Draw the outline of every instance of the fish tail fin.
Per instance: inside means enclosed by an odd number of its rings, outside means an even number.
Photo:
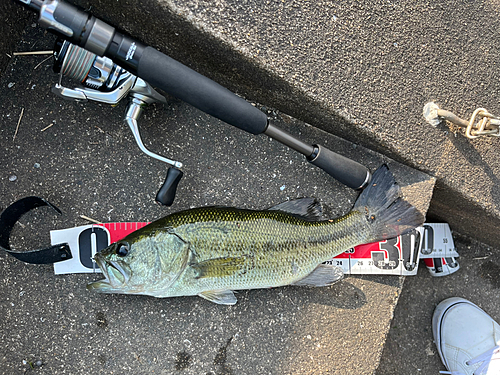
[[[413,206],[402,198],[400,188],[386,165],[383,165],[375,171],[371,183],[363,191],[358,198],[354,206],[353,210],[364,214],[371,230],[369,242],[373,242],[395,237],[407,233],[413,229],[423,224],[424,220],[424,216]]]

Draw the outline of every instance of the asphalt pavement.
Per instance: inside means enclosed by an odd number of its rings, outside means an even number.
[[[256,374],[343,373],[372,374],[377,367],[403,280],[397,276],[349,277],[332,287],[313,289],[294,287],[239,292],[237,305],[231,307],[216,305],[198,297],[163,299],[139,296],[101,295],[87,291],[85,285],[101,276],[85,274],[55,276],[52,266],[24,264],[3,252],[0,273],[2,299],[0,331],[2,346],[0,373],[79,374],[97,373],[108,374],[178,373],[193,374]],[[303,156],[264,136],[253,136],[219,121],[173,98],[167,98],[167,104],[148,107],[139,121],[142,136],[147,147],[184,164],[184,172],[173,207],[160,207],[153,200],[166,174],[166,166],[140,152],[129,129],[123,122],[126,100],[115,107],[97,103],[68,102],[50,92],[59,77],[52,72],[52,61],[45,56],[17,56],[12,58],[0,82],[2,157],[0,185],[0,201],[3,209],[18,199],[32,195],[40,196],[60,208],[63,216],[43,207],[22,217],[10,240],[13,249],[34,249],[49,243],[50,230],[90,224],[82,215],[103,222],[126,221],[150,221],[175,211],[197,206],[220,205],[254,209],[267,208],[287,200],[312,195],[322,202],[329,218],[349,212],[358,194],[307,162]],[[385,157],[310,126],[258,103],[254,103],[284,129],[310,143],[319,143],[357,160],[373,170],[385,162],[393,172],[407,198],[425,213],[432,194],[434,179]],[[29,24],[16,50],[23,51],[51,49],[53,39]]]
[[[488,25],[494,25],[497,3],[445,4],[375,2],[370,6],[351,1],[327,14],[294,2],[282,10],[264,11],[254,2],[243,11],[237,6],[169,2],[165,8],[154,1],[121,4],[123,12],[111,12],[113,4],[97,1],[83,6],[149,42],[249,98],[290,132],[313,142],[318,140],[373,169],[387,161],[410,186],[420,172],[410,172],[386,157],[295,120],[291,115],[376,149],[438,177],[438,197],[451,197],[450,201],[433,199],[433,219],[450,218],[462,269],[443,279],[431,278],[423,266],[415,277],[350,277],[330,288],[312,291],[294,287],[238,293],[239,304],[222,308],[195,297],[164,300],[133,296],[93,295],[86,291],[85,284],[97,278],[93,275],[54,276],[51,266],[25,265],[1,253],[1,342],[1,374],[81,374],[91,373],[281,374],[434,374],[443,369],[432,341],[430,321],[435,304],[448,296],[465,296],[499,320],[497,247],[486,245],[472,238],[495,239],[496,185],[495,138],[471,143],[443,126],[424,134],[418,106],[433,98],[465,114],[473,103],[495,109],[495,97],[483,95],[495,89],[493,39],[475,33],[487,13]],[[49,242],[49,230],[87,224],[81,214],[102,221],[147,221],[183,208],[204,205],[227,205],[251,208],[266,208],[289,198],[311,195],[318,197],[333,217],[348,212],[357,194],[337,183],[295,153],[264,137],[253,137],[214,120],[170,97],[167,105],[148,108],[140,125],[148,147],[185,162],[185,173],[174,206],[165,209],[154,204],[154,196],[165,175],[165,167],[140,153],[122,120],[125,103],[115,108],[94,103],[67,103],[49,93],[56,79],[45,56],[12,58],[2,71],[0,93],[2,122],[1,208],[26,195],[39,195],[63,209],[61,218],[42,208],[25,217],[14,233],[13,247],[30,248]],[[319,43],[308,37],[323,29],[295,21],[321,19],[323,13],[339,26],[330,37],[343,59],[334,60],[336,87],[314,64],[314,58],[325,58]],[[28,27],[16,50],[51,49],[52,39],[31,24],[34,18],[26,17],[15,28]],[[476,40],[480,52],[455,59],[453,51],[465,51]],[[293,74],[297,50],[303,52],[301,74]],[[14,30],[0,45],[8,50],[19,36]],[[237,18],[251,11],[273,16],[276,24],[263,17]],[[369,57],[378,44],[378,65],[371,64]],[[295,22],[288,41],[282,38],[288,23]],[[463,75],[469,89],[465,90],[457,79]],[[329,87],[338,101],[330,103]],[[473,186],[487,187],[481,194]],[[289,71],[276,75],[276,68]]]
[[[500,321],[500,305],[497,300],[500,286],[500,266],[496,256],[499,248],[493,248],[458,233],[454,233],[455,244],[460,255],[459,263],[461,268],[454,274],[439,278],[433,278],[423,266],[415,277],[406,277],[403,289],[396,308],[379,366],[375,374],[380,375],[391,374],[432,375],[446,369],[441,362],[433,340],[431,322],[434,309],[437,304],[447,298],[456,296],[468,299],[480,307],[499,323]]]

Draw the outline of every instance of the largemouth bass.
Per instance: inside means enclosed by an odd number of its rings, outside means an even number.
[[[168,297],[197,295],[215,303],[231,305],[237,302],[233,290],[277,287],[287,285],[328,286],[341,278],[344,273],[336,267],[322,263],[354,246],[390,238],[407,232],[423,223],[423,216],[417,209],[402,199],[400,189],[385,164],[375,172],[371,183],[360,195],[350,213],[333,220],[319,220],[318,204],[312,197],[286,202],[271,209],[258,211],[223,207],[207,207],[191,209],[175,213],[158,220],[128,235],[95,255],[95,259],[106,279],[89,284],[87,289],[105,293],[142,294],[157,297]]]

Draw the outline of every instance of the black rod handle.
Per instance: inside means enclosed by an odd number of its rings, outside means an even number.
[[[321,146],[308,144],[296,138],[289,133],[277,127],[271,121],[264,133],[265,134],[306,156],[309,161],[323,170],[342,183],[354,189],[362,189],[370,182],[371,176],[370,172],[366,167],[355,161],[347,158]]]
[[[354,189],[361,189],[367,186],[371,179],[371,174],[367,168],[359,163],[334,152],[324,147],[318,145],[314,145],[315,151],[308,159],[312,164],[317,166],[342,183]]]
[[[149,83],[209,114],[243,130],[255,134],[263,133],[267,126],[267,115],[248,102],[212,80],[202,75],[151,47],[146,47],[139,60],[137,72],[138,76],[145,80]]]

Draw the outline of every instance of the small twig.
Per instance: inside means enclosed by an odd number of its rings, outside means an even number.
[[[12,58],[12,56],[7,53],[5,54],[10,58]]]
[[[37,69],[39,66],[43,64],[43,63],[53,57],[51,56],[49,56],[49,57],[45,59],[37,65],[35,66],[33,70]]]
[[[102,223],[94,219],[88,217],[84,215],[80,215],[80,218],[84,219],[91,222],[98,224],[102,224]]]
[[[24,108],[22,108],[18,121],[16,128],[15,133],[13,137],[13,140],[14,142],[17,135],[19,128],[21,120],[23,116],[24,110]]]
[[[48,129],[54,125],[54,123],[51,123],[51,124],[42,129],[41,132],[42,132]]]
[[[472,259],[474,260],[482,260],[487,259],[491,256],[487,255],[489,256],[480,257],[476,257]]]
[[[14,52],[13,55],[16,56],[33,55],[45,55],[49,54],[52,55],[53,53],[53,51],[30,51],[26,52]]]

